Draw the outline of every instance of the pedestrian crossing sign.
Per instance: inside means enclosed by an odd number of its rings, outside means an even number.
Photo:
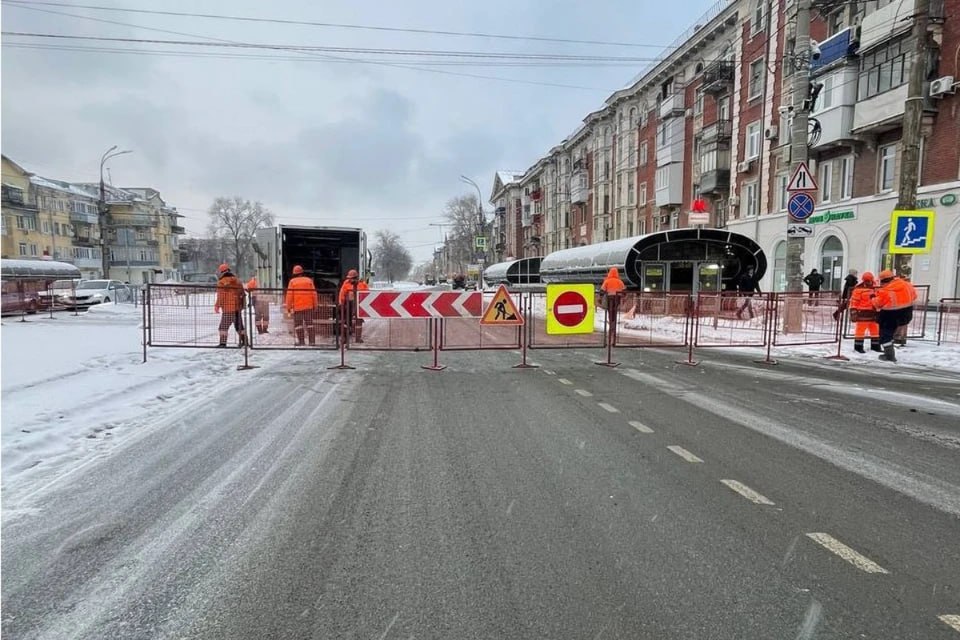
[[[480,325],[521,326],[524,324],[524,319],[515,304],[504,285],[500,285],[496,293],[484,312],[480,320]]]
[[[932,249],[935,211],[926,210],[894,210],[891,219],[889,249],[889,254],[918,254],[929,253]]]

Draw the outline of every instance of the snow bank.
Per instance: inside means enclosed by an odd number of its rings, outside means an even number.
[[[172,411],[202,404],[211,392],[249,381],[252,372],[238,372],[235,367],[243,361],[240,350],[150,349],[148,364],[143,364],[140,322],[142,310],[131,305],[105,304],[77,316],[68,313],[31,318],[29,322],[4,321],[2,329],[2,410],[2,475],[5,510],[16,504],[18,497],[68,471],[74,465],[106,451],[138,433],[153,426]],[[285,355],[257,353],[257,364],[269,364]]]

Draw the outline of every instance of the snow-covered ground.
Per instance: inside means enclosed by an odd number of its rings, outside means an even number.
[[[2,321],[2,476],[5,507],[18,496],[62,476],[77,465],[105,453],[145,429],[156,427],[173,410],[181,411],[205,400],[211,392],[241,384],[256,372],[240,372],[235,368],[243,362],[241,350],[150,349],[148,365],[142,364],[141,310],[129,305],[102,305],[78,316],[62,312],[54,317],[32,316],[26,324],[13,317]],[[257,364],[266,364],[285,355],[256,353]]]

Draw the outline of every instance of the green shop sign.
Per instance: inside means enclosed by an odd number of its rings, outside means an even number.
[[[917,209],[931,208],[938,204],[942,206],[954,206],[960,199],[957,194],[950,193],[942,196],[938,199],[932,198],[917,198]]]
[[[822,214],[811,216],[806,222],[806,224],[819,224],[831,222],[856,219],[856,213],[852,210],[845,210],[843,211],[828,211]]]

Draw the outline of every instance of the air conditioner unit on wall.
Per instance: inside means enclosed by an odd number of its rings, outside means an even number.
[[[729,198],[729,206],[732,208],[738,207],[740,204],[740,200],[739,196],[733,196]]]
[[[774,140],[778,138],[779,131],[779,127],[776,125],[771,125],[765,129],[764,135],[766,140]]]
[[[748,160],[738,163],[737,168],[738,173],[745,173],[751,171],[751,161]]]
[[[955,92],[955,80],[953,76],[945,76],[931,81],[930,86],[930,97],[936,98],[946,95],[953,95]]]

